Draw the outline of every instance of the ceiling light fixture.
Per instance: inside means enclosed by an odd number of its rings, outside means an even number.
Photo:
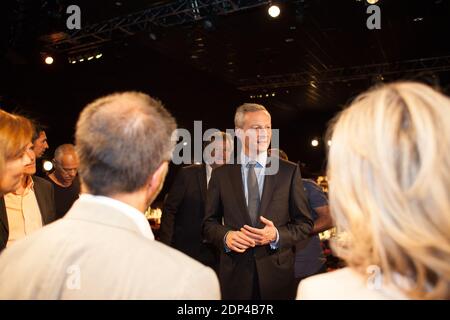
[[[53,64],[54,60],[53,57],[49,56],[46,56],[45,60],[44,60],[46,64],[50,65]]]
[[[271,5],[268,10],[268,14],[273,18],[277,18],[280,14],[281,10],[280,9],[277,5]]]

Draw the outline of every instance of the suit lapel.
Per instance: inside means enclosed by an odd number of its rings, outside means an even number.
[[[248,210],[246,202],[244,189],[243,185],[241,169],[241,165],[232,165],[231,168],[231,182],[237,201],[239,207],[241,208],[245,218],[246,223],[251,226],[252,224],[250,216]]]
[[[206,166],[207,165],[203,164],[199,167],[198,176],[197,174],[199,184],[200,186],[201,195],[204,202],[205,204],[206,202],[207,183]]]
[[[271,202],[274,190],[276,183],[276,179],[277,175],[275,174],[273,175],[265,175],[264,185],[262,195],[260,210],[259,211],[260,215],[262,215],[266,218],[268,218],[267,215],[266,211],[270,202]]]
[[[9,231],[9,224],[8,224],[6,208],[4,197],[0,197],[0,221],[3,225],[6,231]]]
[[[38,205],[42,219],[43,225],[47,224],[47,220],[45,202],[43,198],[44,197],[43,190],[38,180],[37,179],[33,179],[34,185],[34,191]]]

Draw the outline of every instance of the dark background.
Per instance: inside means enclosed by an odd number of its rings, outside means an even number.
[[[19,111],[48,125],[47,134],[50,146],[45,157],[49,158],[59,144],[72,142],[78,114],[86,104],[103,95],[117,91],[132,90],[142,91],[160,99],[175,117],[180,127],[192,129],[194,120],[203,120],[203,128],[232,129],[235,108],[244,102],[256,102],[265,105],[272,114],[273,128],[280,128],[280,147],[286,151],[292,161],[304,163],[306,169],[319,175],[325,168],[326,148],[323,140],[318,148],[310,147],[312,138],[323,138],[329,120],[356,95],[377,83],[401,79],[411,79],[425,82],[449,92],[450,76],[450,63],[409,72],[404,67],[389,73],[376,75],[371,74],[355,79],[345,75],[316,85],[288,82],[275,88],[261,84],[260,80],[268,77],[301,73],[314,77],[339,68],[345,70],[378,64],[393,64],[397,62],[450,56],[450,0],[379,0],[382,17],[381,30],[367,30],[367,2],[354,0],[327,0],[281,1],[282,14],[276,19],[269,18],[265,5],[224,15],[212,16],[213,28],[205,28],[204,19],[170,27],[152,26],[148,30],[118,37],[95,48],[103,54],[102,58],[75,64],[68,63],[68,59],[81,56],[81,52],[48,52],[49,35],[65,31],[66,7],[71,4],[79,4],[82,14],[82,27],[173,1],[81,1],[1,0],[0,73],[0,107],[10,111]],[[56,59],[52,65],[43,64],[43,53],[50,53]],[[243,89],[248,84],[260,85],[250,90]],[[176,169],[172,170],[165,187],[170,183]]]

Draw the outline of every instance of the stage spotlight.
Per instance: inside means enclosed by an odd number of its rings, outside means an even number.
[[[102,53],[100,53],[96,55],[95,58],[98,59],[102,57]]]
[[[46,64],[51,65],[54,61],[53,57],[49,56],[47,56],[44,61],[45,61]]]
[[[313,147],[317,147],[319,145],[319,141],[317,139],[313,139],[311,142],[311,144]]]
[[[273,18],[275,18],[279,16],[281,11],[279,7],[276,5],[271,5],[268,10],[268,14]]]
[[[43,170],[47,172],[51,171],[53,168],[53,163],[51,161],[47,160],[46,159],[43,163]]]
[[[379,0],[366,0],[367,2],[368,3],[372,5],[377,3]]]

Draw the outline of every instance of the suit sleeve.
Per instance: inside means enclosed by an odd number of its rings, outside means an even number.
[[[203,226],[203,237],[209,242],[214,244],[220,250],[224,250],[224,238],[226,233],[232,229],[226,227],[222,224],[223,214],[223,208],[220,190],[220,184],[219,177],[217,173],[217,170],[213,170],[211,178],[209,182],[207,194],[206,206],[206,210],[205,215]]]
[[[50,223],[56,220],[56,208],[54,192],[54,188],[52,184],[50,184],[49,194],[50,200],[48,206],[49,204],[49,218],[48,223]]]
[[[295,245],[299,241],[303,240],[309,237],[309,235],[313,228],[314,224],[311,214],[308,208],[306,196],[304,190],[299,167],[296,166],[292,177],[290,189],[289,204],[290,223],[284,226],[278,228],[280,236],[280,247],[285,248],[289,248]]]
[[[181,204],[183,200],[186,188],[186,182],[185,171],[182,167],[177,175],[164,202],[163,213],[161,219],[161,224],[159,232],[159,240],[169,246],[173,244],[173,236],[176,217],[178,211]]]

